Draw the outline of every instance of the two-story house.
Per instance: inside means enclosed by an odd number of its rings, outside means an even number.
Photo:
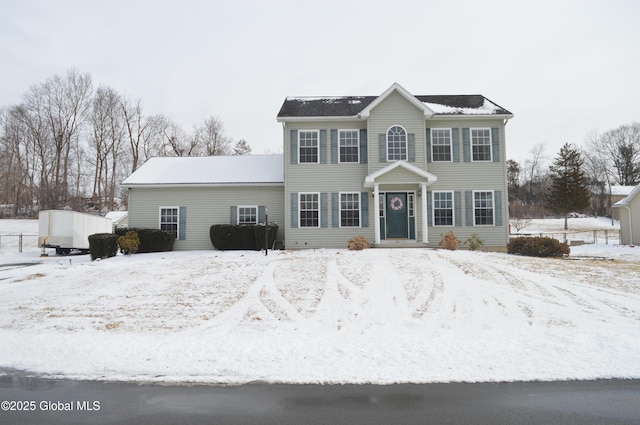
[[[287,98],[277,116],[284,128],[284,175],[286,248],[323,247],[343,247],[351,237],[360,233],[379,246],[437,246],[444,234],[451,230],[461,240],[477,233],[488,248],[504,249],[508,241],[508,212],[505,155],[505,125],[513,114],[480,95],[434,96],[414,96],[397,83],[378,96]]]
[[[129,191],[129,214],[131,227],[152,227],[173,230],[178,234],[176,249],[211,249],[207,231],[213,223],[260,223],[266,212],[279,226],[279,239],[286,249],[313,248],[344,248],[349,239],[361,234],[377,246],[438,246],[443,234],[452,231],[461,241],[477,233],[488,249],[505,250],[508,240],[508,214],[505,151],[505,124],[514,115],[481,95],[415,96],[396,83],[379,96],[366,96],[287,98],[277,116],[284,130],[284,154],[229,157],[152,159],[122,183]]]

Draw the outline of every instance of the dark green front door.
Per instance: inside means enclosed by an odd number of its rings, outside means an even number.
[[[408,239],[408,222],[407,199],[407,192],[397,193],[392,193],[386,192],[386,239]]]

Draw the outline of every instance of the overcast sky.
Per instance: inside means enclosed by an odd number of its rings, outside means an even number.
[[[107,85],[133,99],[142,99],[146,114],[165,114],[187,130],[212,115],[219,116],[232,139],[247,139],[255,153],[282,152],[282,128],[275,118],[286,96],[379,95],[396,81],[413,94],[482,94],[516,115],[507,125],[507,157],[524,161],[535,144],[544,143],[550,161],[566,141],[582,146],[589,133],[606,131],[640,119],[640,0],[575,1],[419,0],[321,0],[136,1],[0,0],[0,107],[18,103],[29,87],[73,67],[92,76],[94,86]]]

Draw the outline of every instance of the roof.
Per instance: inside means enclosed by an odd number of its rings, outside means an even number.
[[[123,187],[141,186],[192,185],[232,185],[255,184],[284,184],[284,163],[282,154],[264,155],[213,156],[201,157],[155,157],[150,159],[131,175],[121,183]]]
[[[611,188],[611,195],[626,196],[630,194],[634,189],[637,186],[630,186],[612,185]]]
[[[426,179],[429,183],[429,185],[437,181],[437,176],[430,173],[403,160],[398,160],[388,165],[383,168],[376,171],[366,176],[362,187],[373,187],[376,179],[399,167],[404,169],[415,174],[420,177]]]
[[[105,214],[105,218],[110,219],[115,223],[123,219],[128,217],[128,211],[110,211]]]
[[[513,114],[482,95],[477,94],[471,95],[410,95],[400,84],[395,83],[380,96],[354,96],[332,97],[287,97],[284,102],[278,114],[278,119],[284,122],[287,118],[310,117],[357,117],[361,114],[368,115],[368,111],[374,107],[382,100],[392,92],[396,91],[403,95],[416,104],[420,104],[426,112],[426,116],[488,115],[505,116],[512,116]]]
[[[634,197],[639,193],[640,193],[640,185],[639,185],[635,187],[634,187],[632,191],[623,199],[615,203],[613,206],[614,207],[628,206],[631,202]]]

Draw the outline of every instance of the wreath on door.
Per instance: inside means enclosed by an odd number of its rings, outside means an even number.
[[[393,197],[390,202],[390,207],[395,211],[401,211],[404,205],[402,199],[398,197]]]

